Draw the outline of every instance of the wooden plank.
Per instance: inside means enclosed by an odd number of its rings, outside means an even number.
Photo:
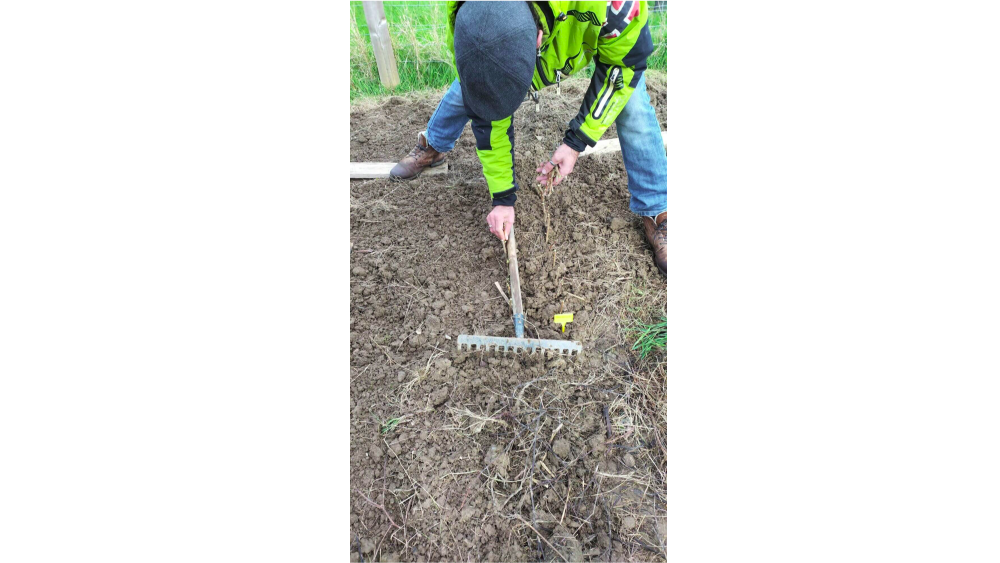
[[[580,155],[580,157],[618,152],[622,149],[618,138],[614,138],[612,139],[598,141],[594,147],[588,147]],[[661,131],[661,136],[665,146],[667,143],[667,131]]]
[[[397,164],[392,162],[350,162],[350,169],[351,179],[389,178],[389,171]],[[593,147],[588,147],[579,157],[618,152],[621,150],[619,139],[615,138],[600,141]],[[450,165],[446,162],[436,167],[426,169],[421,175],[431,175],[447,173]],[[662,131],[661,136],[665,146],[667,143],[667,131]]]
[[[389,171],[397,164],[393,162],[350,162],[350,179],[357,179],[389,178]],[[446,162],[435,167],[426,169],[422,172],[421,176],[441,174],[447,173],[450,165]]]
[[[598,141],[594,147],[587,147],[580,155],[580,157],[619,152],[621,148],[618,138],[612,138],[614,139],[609,139]]]
[[[371,42],[375,56],[381,83],[388,89],[394,89],[400,82],[398,71],[390,36],[388,24],[382,1],[362,1],[363,9],[370,36]]]

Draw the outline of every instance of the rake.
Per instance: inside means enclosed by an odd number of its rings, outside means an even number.
[[[459,335],[457,341],[459,350],[466,351],[511,352],[531,355],[536,353],[566,356],[578,356],[583,350],[580,342],[572,341],[524,338],[525,318],[521,296],[517,258],[517,248],[513,226],[506,245],[510,281],[511,301],[515,334],[515,338],[474,335]]]

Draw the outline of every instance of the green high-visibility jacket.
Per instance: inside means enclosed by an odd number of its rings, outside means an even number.
[[[577,151],[596,144],[624,107],[646,68],[646,60],[654,48],[649,28],[646,2],[637,0],[604,2],[569,2],[565,1],[529,2],[543,35],[532,84],[532,90],[538,90],[556,83],[588,66],[592,59],[595,63],[595,70],[578,114],[569,124],[562,141]],[[514,172],[513,150],[514,138],[512,116],[491,122],[469,115],[477,145],[477,151],[494,205],[512,205],[516,199],[517,184]],[[454,24],[457,11],[463,2],[450,1],[448,5],[448,46],[452,52],[454,68]]]

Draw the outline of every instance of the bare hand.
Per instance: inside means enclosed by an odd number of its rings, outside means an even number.
[[[487,222],[490,228],[490,231],[502,241],[506,242],[512,229],[515,217],[514,206],[508,206],[496,205],[487,216]]]
[[[565,144],[561,144],[556,150],[553,155],[550,162],[543,163],[535,170],[540,174],[536,179],[536,183],[543,184],[546,182],[548,173],[553,169],[552,163],[558,165],[558,174],[553,183],[553,186],[558,185],[567,176],[572,173],[578,157],[580,153],[574,150]]]

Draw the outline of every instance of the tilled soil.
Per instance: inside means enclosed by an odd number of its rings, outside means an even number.
[[[633,324],[666,314],[666,282],[656,270],[638,218],[629,212],[626,174],[619,154],[580,159],[575,172],[546,198],[551,227],[546,243],[540,199],[532,186],[535,166],[547,160],[578,107],[586,81],[564,81],[562,97],[551,88],[543,92],[541,114],[528,102],[515,114],[516,172],[520,186],[516,221],[522,289],[530,337],[579,340],[585,349],[581,358],[496,357],[456,350],[458,334],[513,336],[510,309],[495,282],[508,292],[504,247],[485,226],[490,203],[469,126],[448,158],[451,172],[403,183],[386,180],[351,181],[351,556],[353,560],[404,561],[579,561],[666,560],[666,352],[640,359],[631,349]],[[351,107],[351,161],[397,161],[407,153],[432,114],[441,95],[398,98]],[[666,130],[666,83],[650,74],[647,87]],[[574,312],[575,318],[562,334],[551,318],[558,312]]]

